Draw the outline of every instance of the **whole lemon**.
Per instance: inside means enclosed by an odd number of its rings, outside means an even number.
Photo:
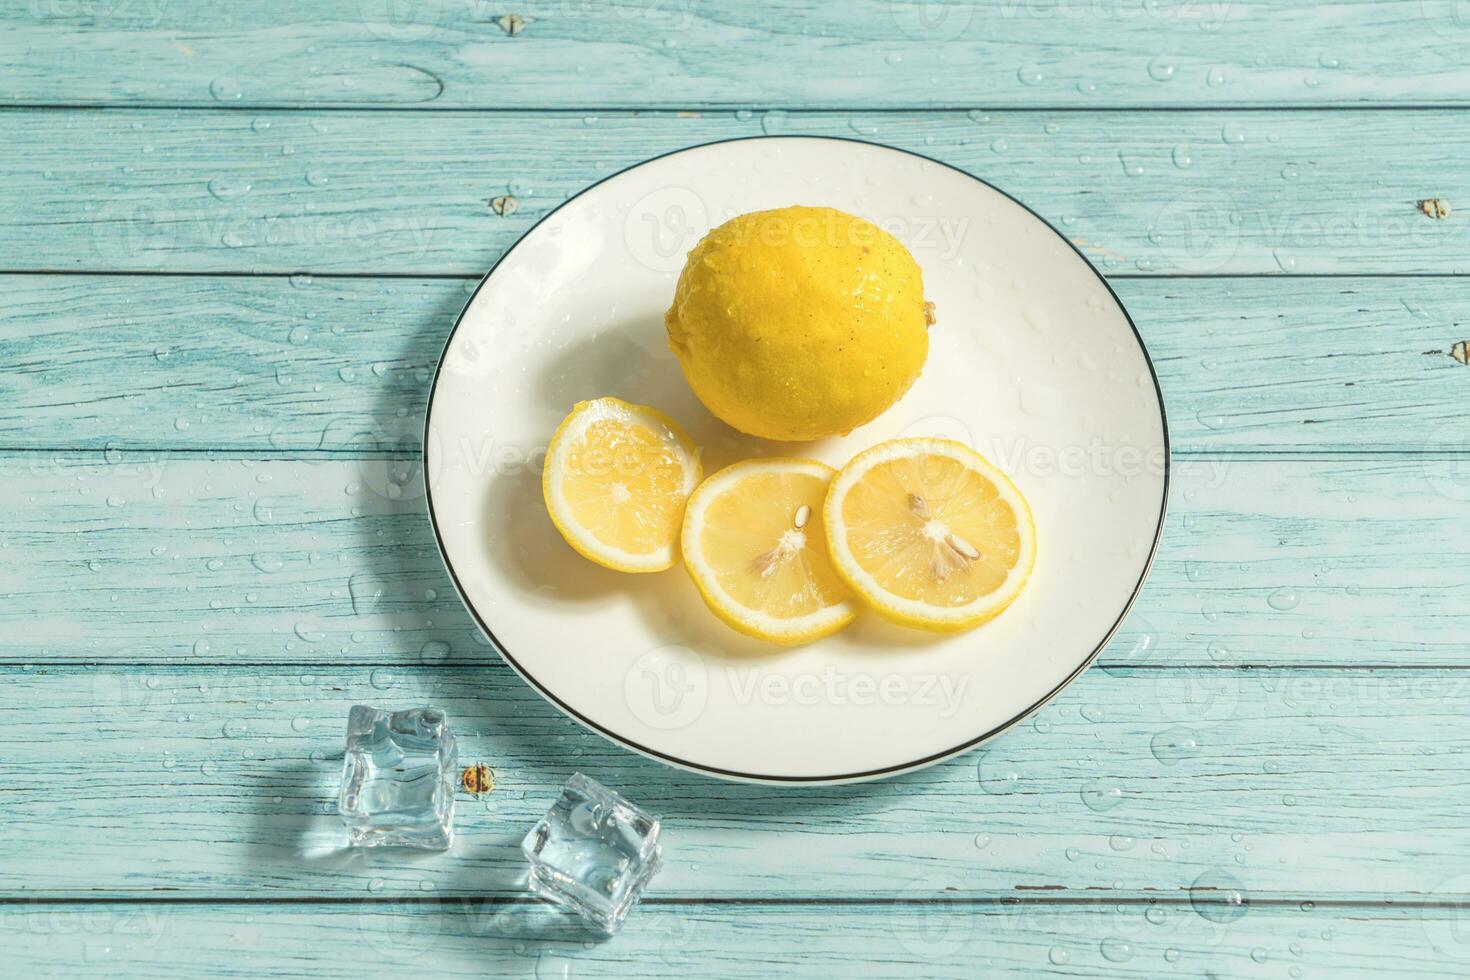
[[[920,373],[927,357],[929,318],[919,264],[896,238],[868,221],[833,209],[796,206],[741,215],[713,230],[690,252],[665,319],[669,342],[693,391],[713,414],[740,431],[772,440],[805,441],[846,433],[878,416],[903,395]]]

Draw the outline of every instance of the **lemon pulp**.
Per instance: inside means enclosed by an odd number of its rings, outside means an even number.
[[[944,631],[970,628],[998,615],[1019,595],[1035,563],[1035,531],[1029,507],[1012,482],[969,447],[948,440],[908,439],[881,444],[859,455],[837,476],[825,506],[835,565],[840,575],[882,615],[905,625]]]
[[[831,565],[821,510],[834,470],[813,460],[765,459],[735,464],[707,479],[691,496],[681,537],[686,568],[712,612],[735,629],[767,641],[789,644],[806,642],[842,629],[857,612],[849,591]]]
[[[549,446],[543,478],[543,496],[554,524],[573,548],[591,560],[618,570],[635,572],[656,571],[670,567],[677,558],[676,544],[687,499],[701,476],[698,455],[684,431],[659,411],[611,397],[578,403],[558,429]]]

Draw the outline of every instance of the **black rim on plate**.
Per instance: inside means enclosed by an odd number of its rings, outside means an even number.
[[[1164,528],[1172,466],[1166,410],[1156,370],[1131,315],[1104,276],[1070,240],[1035,210],[1000,188],[956,166],[912,151],[850,137],[792,135],[737,137],[684,147],[640,161],[594,182],[544,215],[498,258],[470,296],[447,337],[432,380],[426,407],[422,447],[426,505],[437,548],[461,601],[501,657],[543,697],[579,723],[614,742],[649,757],[689,771],[738,780],[765,783],[827,784],[867,780],[916,770],[963,753],[1004,732],[1048,703],[1087,669],[1116,634],[1137,599],[1157,555]],[[429,434],[435,397],[446,354],[470,307],[504,261],[538,228],[565,207],[605,183],[638,168],[678,154],[724,144],[767,140],[821,140],[859,144],[905,154],[950,169],[1001,195],[1046,226],[1077,255],[1112,298],[1128,324],[1149,371],[1157,401],[1163,446],[1164,468],[1158,521],[1147,557],[1128,598],[1112,625],[1078,666],[1044,696],[1003,723],[956,746],[911,761],[858,772],[808,776],[762,774],[722,768],[695,762],[639,744],[593,721],[560,699],[514,658],[471,602],[450,560],[434,509],[429,458]]]

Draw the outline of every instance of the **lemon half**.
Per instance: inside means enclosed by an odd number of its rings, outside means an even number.
[[[542,484],[547,511],[559,532],[577,552],[597,563],[623,572],[656,572],[671,567],[678,558],[677,544],[685,507],[702,474],[698,452],[682,429],[659,410],[608,397],[578,403],[557,429],[548,448]]]
[[[692,494],[685,515],[681,538],[685,566],[707,605],[721,620],[742,633],[771,642],[790,645],[807,642],[837,632],[850,622],[859,608],[831,564],[822,517],[822,504],[835,471],[821,462],[803,459],[775,458],[740,462],[711,476]]]
[[[1012,481],[971,448],[949,439],[917,438],[884,442],[856,456],[834,479],[824,507],[832,559],[838,574],[879,614],[902,625],[951,633],[974,627],[998,615],[1018,597],[1032,572],[1037,550],[1035,525],[1027,502]]]

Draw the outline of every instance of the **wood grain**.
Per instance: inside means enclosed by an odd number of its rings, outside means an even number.
[[[0,388],[0,447],[8,449],[177,449],[280,453],[417,451],[429,380],[454,322],[476,280],[279,277],[176,277],[0,275]],[[1113,284],[1143,335],[1162,380],[1174,453],[1374,451],[1382,453],[1465,452],[1463,410],[1470,374],[1449,353],[1470,332],[1461,311],[1470,305],[1470,285],[1464,279],[1276,278],[1121,279]]]
[[[1175,973],[1221,977],[1462,976],[1470,956],[1463,941],[1463,909],[1255,908],[1239,920],[1222,926],[1186,910],[1159,906],[1073,908],[1039,905],[973,907],[959,902],[924,905],[671,905],[653,902],[638,908],[616,940],[600,942],[555,910],[522,904],[506,905],[475,901],[365,901],[347,904],[253,905],[65,905],[34,903],[0,909],[8,960],[18,972],[52,975],[78,967],[142,977],[302,975],[354,978],[364,975],[364,960],[383,973],[475,978],[486,976],[684,978],[692,975],[740,978],[894,976],[913,969],[928,978],[1153,976]]]
[[[416,459],[267,461],[112,452],[109,458],[27,455],[0,461],[0,504],[7,514],[0,539],[0,661],[11,663],[206,663],[481,664],[497,660],[464,611],[442,566],[423,507],[421,469]],[[1366,457],[1337,460],[1201,460],[1176,463],[1164,545],[1137,607],[1102,660],[1113,665],[1467,665],[1470,528],[1463,519],[1470,485],[1464,458],[1380,459]],[[509,535],[524,563],[514,571],[530,596],[550,582],[551,566],[535,557],[566,548],[540,509],[539,478],[527,464],[505,469],[503,479],[520,481],[525,507],[505,528],[487,526],[487,534]],[[580,589],[606,590],[609,572],[574,561],[581,578],[557,582],[570,597]],[[691,586],[681,595],[693,616],[705,615]],[[637,584],[618,578],[632,602]]]
[[[523,886],[522,838],[567,776],[583,770],[666,819],[666,864],[649,893],[659,897],[844,897],[947,896],[1186,901],[1200,875],[1229,873],[1258,901],[1387,900],[1399,894],[1470,902],[1470,881],[1454,860],[1470,843],[1461,812],[1470,743],[1461,721],[1470,707],[1470,674],[1465,671],[1205,670],[1093,670],[1035,716],[976,753],[884,782],[841,787],[735,787],[646,760],[577,728],[504,667],[258,667],[227,658],[211,668],[49,667],[3,669],[7,860],[0,867],[0,894],[10,898],[157,897],[264,898],[519,895]],[[354,702],[396,707],[433,703],[448,712],[465,764],[483,760],[497,770],[497,788],[481,801],[461,799],[452,854],[344,849],[344,830],[334,811],[346,714]]]
[[[1464,272],[1469,209],[1454,210],[1470,136],[1455,112],[1278,111],[1061,114],[1043,112],[747,113],[286,113],[18,110],[0,114],[0,200],[0,270],[449,274],[480,276],[538,217],[595,181],[650,157],[694,144],[771,132],[864,138],[930,155],[993,182],[1047,217],[1107,274],[1447,274]],[[1418,211],[1417,200],[1446,198],[1451,214],[1438,221]],[[504,216],[490,202],[509,194],[519,209]]]
[[[1470,81],[1460,56],[1470,25],[1455,0],[1337,3],[1326,12],[1288,0],[1117,0],[870,0],[763,2],[756,0],[528,0],[512,5],[480,0],[346,0],[165,3],[160,0],[9,0],[0,7],[0,58],[8,69],[0,95],[9,103],[193,106],[640,107],[684,108],[748,104],[880,108],[995,106],[1094,108],[1101,106],[1340,105],[1464,104]]]

